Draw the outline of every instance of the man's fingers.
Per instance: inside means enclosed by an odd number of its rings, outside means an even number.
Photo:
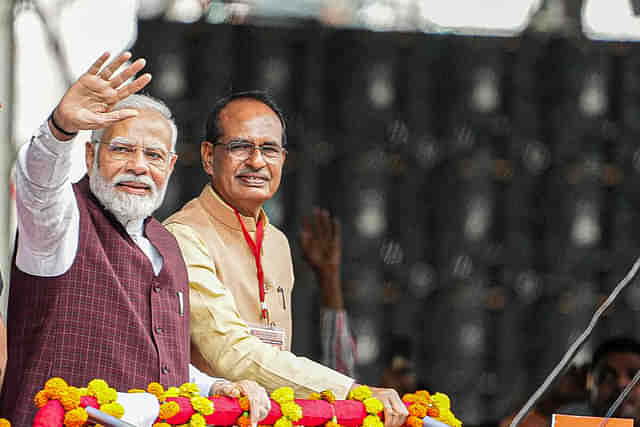
[[[146,64],[146,59],[140,58],[112,79],[110,80],[109,84],[112,88],[116,89],[127,80],[139,72]]]
[[[88,74],[97,75],[97,74],[100,70],[110,55],[109,52],[105,52],[91,65],[87,72]]]
[[[132,94],[136,93],[146,86],[152,79],[151,74],[146,73],[136,79],[132,82],[119,89],[118,89],[116,98],[118,98],[116,102],[125,98]]]
[[[129,60],[132,56],[130,52],[127,51],[122,53],[115,59],[99,72],[98,76],[105,80],[109,80],[113,73],[122,66],[125,62]]]

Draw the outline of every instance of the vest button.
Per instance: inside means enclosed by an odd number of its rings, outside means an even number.
[[[158,286],[156,286],[153,288],[154,292],[159,293],[160,291],[160,287]]]
[[[165,375],[169,373],[169,368],[167,366],[163,366],[161,370],[162,374],[166,374]]]

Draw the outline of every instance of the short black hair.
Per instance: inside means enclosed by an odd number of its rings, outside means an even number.
[[[256,100],[266,105],[276,113],[282,125],[282,146],[286,146],[286,122],[283,113],[269,94],[263,91],[253,90],[233,93],[217,100],[209,114],[207,119],[205,133],[205,139],[211,142],[215,142],[224,134],[219,125],[220,114],[223,109],[232,102],[238,99],[248,98]]]
[[[603,342],[595,349],[592,359],[591,370],[595,369],[599,362],[608,355],[614,353],[632,353],[640,356],[640,343],[634,339],[626,337],[614,337]]]

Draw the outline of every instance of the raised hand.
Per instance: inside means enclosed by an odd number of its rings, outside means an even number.
[[[317,275],[319,284],[323,293],[323,298],[325,306],[336,309],[343,309],[342,290],[340,280],[341,248],[341,229],[339,221],[335,217],[331,218],[327,210],[314,208],[311,217],[305,218],[301,235],[301,245],[305,259]]]
[[[102,54],[92,65],[67,91],[54,111],[53,116],[54,122],[68,134],[76,133],[80,130],[90,130],[104,128],[117,122],[138,115],[137,111],[132,109],[124,109],[116,111],[110,111],[114,104],[145,87],[151,80],[151,75],[147,73],[124,85],[127,80],[143,69],[146,63],[144,59],[138,59],[121,72],[114,76],[115,71],[132,57],[130,52],[124,52],[103,68],[110,55],[106,53]],[[52,131],[58,136],[55,131],[52,126]]]

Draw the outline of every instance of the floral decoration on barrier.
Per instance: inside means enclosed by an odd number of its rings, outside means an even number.
[[[265,419],[261,421],[260,427],[294,427],[294,425],[336,427],[384,427],[380,417],[384,407],[367,386],[359,386],[350,392],[348,400],[336,400],[331,391],[310,394],[309,399],[295,399],[293,389],[284,386],[271,393],[271,410]],[[250,406],[247,397],[233,398],[217,396],[201,397],[197,385],[186,383],[179,387],[170,387],[165,390],[161,384],[153,382],[145,389],[130,389],[129,393],[152,393],[158,400],[161,408],[153,427],[204,427],[208,425],[250,427]],[[78,388],[68,385],[60,378],[51,378],[43,389],[35,395],[34,402],[39,409],[32,427],[82,427],[91,425],[85,407],[91,406],[118,418],[124,416],[124,408],[117,401],[117,392],[102,380],[92,380],[86,388]],[[432,395],[425,391],[419,391],[414,394],[408,394],[402,397],[410,412],[405,427],[422,427],[422,418],[429,416],[452,427],[461,427],[462,423],[451,413],[449,397],[439,392]],[[0,427],[10,426],[10,422],[0,419]]]
[[[423,423],[422,419],[426,416],[430,417],[449,425],[453,427],[461,427],[463,423],[455,417],[450,408],[450,399],[446,394],[440,393],[431,394],[425,390],[421,390],[411,394],[405,394],[402,399],[408,407],[409,413],[410,414],[405,423],[406,427],[422,427]]]

